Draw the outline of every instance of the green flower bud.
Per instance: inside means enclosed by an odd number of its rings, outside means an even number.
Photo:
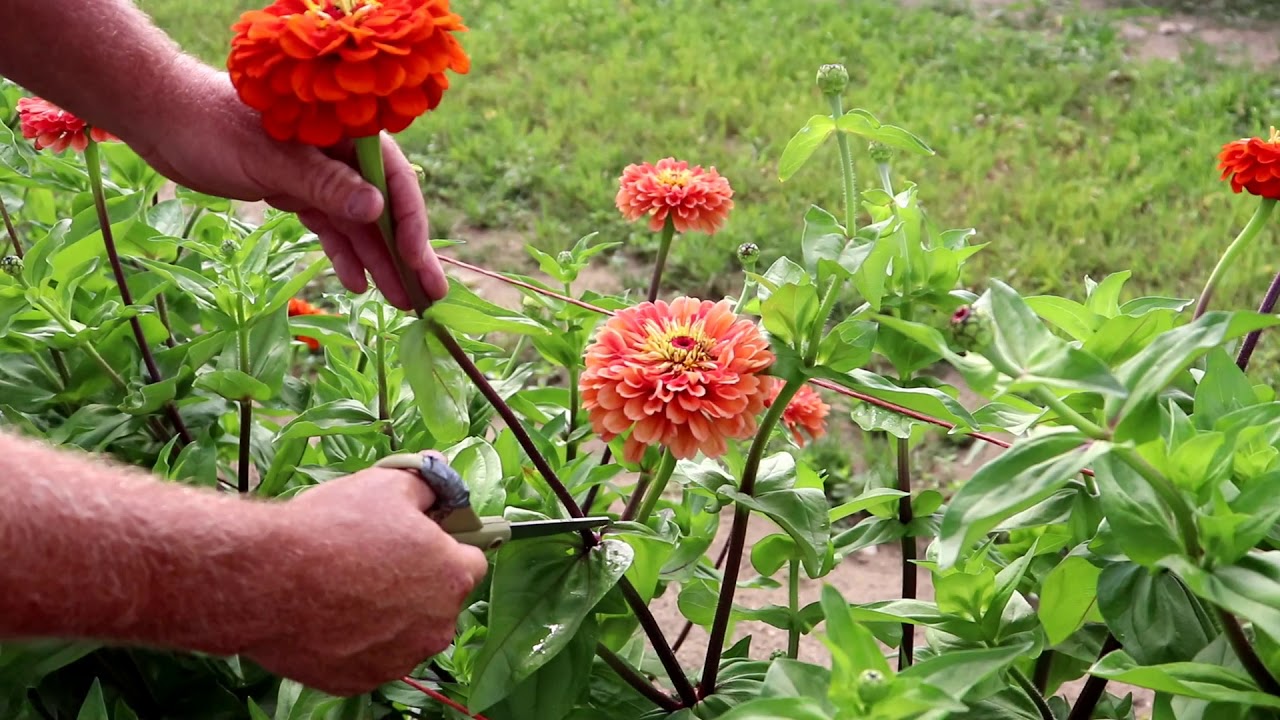
[[[960,350],[980,352],[992,343],[994,332],[992,320],[986,313],[980,311],[969,305],[964,305],[957,309],[952,315],[949,323],[951,336]]]
[[[557,258],[557,262],[562,266],[568,266],[574,263],[574,257],[571,251],[566,250],[558,253]]]
[[[819,68],[816,81],[819,88],[824,95],[837,95],[843,92],[849,84],[849,73],[843,64],[824,64]]]
[[[742,243],[737,250],[737,256],[744,269],[749,271],[755,268],[760,252],[759,246],[754,243]]]
[[[220,250],[225,259],[231,259],[239,249],[239,245],[235,240],[228,238],[229,239],[224,239],[220,246]]]
[[[872,705],[887,696],[891,689],[889,680],[885,678],[884,674],[876,670],[866,669],[858,676],[857,693],[860,699],[865,703]]]
[[[770,661],[786,657],[786,652],[783,650],[775,650],[771,652],[769,659]]]
[[[878,164],[887,164],[893,159],[894,153],[893,148],[878,141],[872,141],[869,145],[869,153],[874,162]]]
[[[24,267],[24,263],[23,259],[15,255],[10,255],[0,258],[0,270],[6,274],[16,278],[22,274]]]

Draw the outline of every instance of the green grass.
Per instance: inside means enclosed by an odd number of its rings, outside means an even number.
[[[791,134],[826,107],[812,80],[821,62],[844,62],[854,77],[846,102],[920,134],[939,151],[935,158],[901,157],[894,174],[918,183],[931,214],[945,227],[976,227],[988,248],[974,258],[974,269],[1004,278],[1022,290],[1083,294],[1083,278],[1133,267],[1132,289],[1193,297],[1215,259],[1254,209],[1253,198],[1233,195],[1217,178],[1214,156],[1223,141],[1261,132],[1280,115],[1271,75],[1219,64],[1206,48],[1180,63],[1133,64],[1125,59],[1119,31],[1107,20],[1032,2],[1030,12],[983,15],[954,0],[911,10],[887,0],[523,0],[514,3],[453,0],[473,30],[462,38],[475,63],[471,74],[456,78],[441,108],[402,136],[402,142],[427,171],[437,235],[463,238],[484,227],[522,231],[541,248],[555,250],[596,229],[647,262],[656,238],[619,220],[612,204],[617,176],[626,164],[671,155],[717,168],[733,181],[738,205],[726,229],[711,239],[693,235],[678,242],[670,285],[703,292],[728,292],[737,287],[733,250],[740,242],[757,242],[769,258],[797,249],[802,213],[813,202],[837,211],[840,194],[834,144],[784,186],[776,180],[776,160]],[[251,1],[142,0],[141,4],[191,50],[221,64],[230,21]],[[1232,275],[1220,300],[1250,307],[1279,266],[1270,231]],[[865,184],[873,169],[864,152],[857,163]]]

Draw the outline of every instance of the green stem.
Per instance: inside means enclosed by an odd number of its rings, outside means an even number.
[[[1162,499],[1174,516],[1182,536],[1186,551],[1194,558],[1199,559],[1203,553],[1192,509],[1175,485],[1134,450],[1122,449],[1119,454],[1120,458],[1143,477]]]
[[[806,346],[804,360],[806,366],[812,366],[815,362],[818,354],[828,318],[838,298],[839,292],[845,282],[842,278],[833,278],[825,292],[819,308],[818,314]]]
[[[155,307],[159,318],[166,331],[166,336],[164,340],[167,347],[174,348],[176,344],[169,315],[167,301],[164,292],[162,291],[155,296]]]
[[[578,383],[580,370],[577,365],[568,368],[569,378],[569,410],[567,426],[565,430],[566,447],[565,452],[566,462],[573,461],[577,455],[577,442],[572,438],[578,425],[579,395]]]
[[[788,573],[788,605],[791,615],[791,623],[788,629],[788,636],[787,657],[794,660],[798,658],[800,638],[799,615],[799,578],[800,563],[798,559],[793,557],[789,560]]]
[[[86,343],[80,346],[99,366],[118,389],[127,393],[128,389],[127,384],[111,365],[96,349],[93,345]],[[36,302],[67,334],[72,336],[76,335],[76,329],[69,319],[64,316],[46,299],[42,297],[37,297]]]
[[[380,309],[378,314],[377,335],[375,342],[377,386],[377,409],[379,420],[383,422],[383,431],[388,436],[390,449],[395,453],[398,449],[398,441],[390,420],[389,391],[387,373],[387,352],[385,318],[384,314]]]
[[[358,161],[363,177],[380,191],[384,199],[384,208],[377,221],[378,228],[412,307],[421,315],[430,306],[430,302],[420,284],[407,265],[402,261],[395,239],[390,200],[386,179],[380,134],[355,139],[354,143]]]
[[[715,692],[722,650],[725,641],[743,554],[751,510],[743,504],[736,505],[728,543],[728,551],[702,675],[701,692],[704,697]],[[744,495],[753,496],[758,470],[773,430],[781,418],[785,408],[804,383],[804,378],[787,381],[761,421],[745,462],[739,490]]]
[[[886,163],[878,163],[877,168],[882,187],[890,196],[894,195],[890,172],[890,166]]]
[[[660,283],[675,231],[673,216],[668,215],[661,232],[660,243],[646,299],[651,303],[657,300],[660,288]]]
[[[1043,720],[1055,720],[1053,713],[1043,696],[1021,670],[1014,667],[1009,670],[1011,676],[1014,680],[1027,695],[1036,707],[1038,712]]]
[[[53,384],[58,385],[59,381],[59,376],[55,374],[54,370],[40,353],[32,353],[31,358],[36,365]],[[65,382],[60,385],[62,390],[66,390],[66,384]]]
[[[56,349],[50,349],[50,354],[54,362],[55,367],[62,382],[63,389],[69,388],[71,383],[69,370],[63,353]]]
[[[1269,218],[1276,204],[1276,199],[1262,198],[1253,216],[1220,258],[1212,271],[1200,296],[1193,315],[1193,319],[1201,317],[1207,309],[1213,293],[1225,273],[1231,266],[1239,255],[1259,233]]]
[[[1058,417],[1076,428],[1089,437],[1096,440],[1109,440],[1111,435],[1106,429],[1085,417],[1073,409],[1049,389],[1039,385],[1033,390],[1033,395],[1056,413]]]
[[[675,468],[677,460],[671,450],[665,449],[657,469],[645,495],[643,503],[635,518],[636,522],[643,524],[647,521],[654,511],[666,488]]]
[[[857,217],[856,174],[847,134],[838,130],[835,134],[841,160],[845,209],[846,237],[855,237],[857,230]],[[838,121],[844,114],[841,97],[837,94],[828,95],[833,120]]]

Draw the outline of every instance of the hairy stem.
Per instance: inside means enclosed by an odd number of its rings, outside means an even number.
[[[846,237],[855,237],[857,230],[857,214],[856,171],[854,167],[852,154],[847,134],[843,132],[835,132],[840,158],[843,183]],[[832,112],[832,119],[838,121],[844,114],[841,97],[837,94],[831,94],[828,98]]]
[[[898,490],[907,493],[899,499],[898,516],[899,522],[908,529],[913,520],[909,439],[903,438],[895,438],[897,447],[897,478]],[[916,538],[907,530],[901,539],[901,598],[912,601],[917,597],[918,575],[918,568],[915,563],[918,553]],[[900,672],[913,663],[914,636],[914,624],[902,623],[902,639],[899,651],[898,668]]]
[[[1101,440],[1108,440],[1112,436],[1106,429],[1085,417],[1073,409],[1049,389],[1039,385],[1034,390],[1032,394],[1052,410],[1062,420],[1075,427],[1090,438]]]
[[[794,660],[798,657],[801,632],[799,625],[799,595],[800,563],[797,558],[791,558],[788,565],[788,605],[791,615],[791,622],[788,633],[787,657]]]
[[[1274,696],[1280,696],[1280,684],[1262,661],[1250,644],[1237,618],[1229,612],[1221,608],[1217,608],[1217,613],[1229,642],[1247,672],[1257,685],[1265,692]]]
[[[1260,232],[1265,225],[1276,205],[1276,199],[1262,198],[1255,213],[1223,254],[1213,269],[1201,293],[1193,314],[1193,319],[1198,318],[1206,312],[1214,290],[1240,254]]]
[[[645,494],[644,501],[635,519],[641,524],[645,524],[656,508],[667,486],[675,468],[677,460],[670,450],[664,450],[658,467],[649,488]]]
[[[20,258],[24,258],[24,249],[19,239],[16,229],[2,197],[0,197],[0,216],[3,220],[3,223],[9,237],[12,248],[13,254]]]
[[[597,644],[596,653],[624,681],[660,708],[669,712],[674,712],[680,709],[680,704],[662,692],[625,661],[602,644]]]
[[[1262,331],[1256,329],[1247,335],[1242,345],[1237,358],[1237,366],[1243,371],[1247,370],[1249,363],[1259,341]],[[1266,292],[1258,310],[1259,314],[1269,314],[1273,311],[1280,296],[1280,273],[1276,274]]]
[[[127,308],[134,305],[114,239],[102,184],[100,155],[96,141],[90,140],[85,149],[85,158],[99,223],[112,272],[123,303]],[[152,384],[164,381],[143,330],[139,318],[135,313],[129,320],[135,340]],[[193,438],[172,400],[164,404],[165,413],[184,445],[193,442]]]
[[[1023,672],[1015,667],[1011,667],[1009,671],[1010,675],[1029,698],[1036,707],[1039,714],[1043,720],[1055,720],[1052,711],[1043,695],[1040,693]]]
[[[805,347],[804,361],[806,366],[811,366],[815,364],[818,355],[826,325],[827,320],[838,298],[839,293],[844,284],[844,279],[836,278],[831,281],[823,295],[815,323]]]
[[[660,283],[675,231],[673,216],[668,215],[661,232],[659,249],[647,294],[647,300],[652,303],[657,299],[660,289]]]
[[[1098,703],[1102,697],[1108,681],[1105,677],[1089,676],[1066,720],[1090,720]],[[1099,661],[1111,653],[1122,648],[1121,643],[1112,635],[1108,633],[1098,657]]]
[[[742,558],[750,515],[750,509],[744,505],[736,505],[728,543],[728,553],[702,674],[701,691],[705,697],[715,691],[721,655],[726,636]],[[801,379],[788,381],[780,391],[761,422],[747,456],[739,489],[742,494],[752,497],[761,460],[773,430],[786,407],[805,381]]]

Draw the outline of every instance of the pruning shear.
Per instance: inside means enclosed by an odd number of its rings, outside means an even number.
[[[479,516],[471,506],[469,489],[459,474],[438,456],[405,453],[388,456],[375,463],[377,467],[416,470],[435,494],[436,501],[426,514],[458,542],[487,550],[495,549],[509,541],[560,534],[606,526],[612,522],[610,518],[601,516],[570,519],[511,522],[500,516]]]

